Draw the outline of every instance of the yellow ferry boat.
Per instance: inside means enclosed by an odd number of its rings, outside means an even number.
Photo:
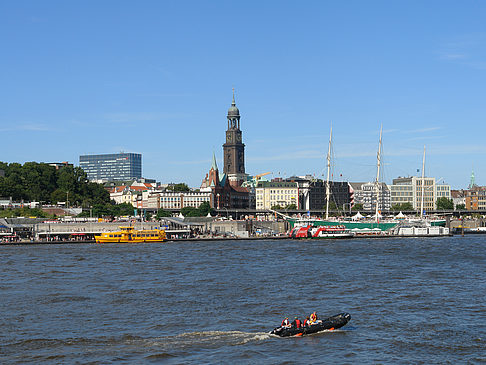
[[[166,240],[166,235],[164,230],[157,229],[149,230],[137,230],[133,227],[120,227],[120,231],[103,233],[99,235],[95,235],[96,243],[132,243],[155,242],[162,242]]]

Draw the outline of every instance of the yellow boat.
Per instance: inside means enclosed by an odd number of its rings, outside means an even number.
[[[96,243],[132,243],[155,242],[162,242],[166,240],[166,235],[164,230],[157,229],[149,230],[137,230],[133,227],[120,227],[120,231],[103,233],[99,235],[95,235]]]

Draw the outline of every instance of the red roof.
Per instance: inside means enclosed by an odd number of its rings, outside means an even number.
[[[238,192],[248,193],[249,192],[247,188],[239,186],[237,187],[232,187],[232,189]]]

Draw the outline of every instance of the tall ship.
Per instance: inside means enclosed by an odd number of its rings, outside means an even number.
[[[99,235],[95,235],[95,239],[96,243],[139,243],[160,242],[164,242],[166,239],[166,235],[165,231],[160,229],[144,230],[137,230],[131,226],[127,226],[125,227],[121,226],[119,231],[102,233]]]
[[[380,176],[381,158],[382,136],[382,126],[380,129],[379,143],[377,157],[377,171],[375,183],[376,195],[376,202],[375,213],[372,219],[366,219],[358,213],[359,218],[355,217],[348,219],[334,219],[329,217],[329,208],[330,186],[331,147],[332,139],[332,125],[331,127],[327,160],[326,198],[326,211],[324,219],[298,218],[285,217],[289,223],[292,231],[295,228],[313,226],[313,227],[328,226],[339,226],[358,234],[382,234],[386,231],[389,231],[404,224],[404,219],[398,219],[395,217],[386,219],[382,219],[378,204],[380,197]],[[424,219],[423,215],[423,202],[421,208],[420,223],[430,226],[436,226],[445,227],[446,221],[442,219]],[[424,194],[422,191],[422,198]]]

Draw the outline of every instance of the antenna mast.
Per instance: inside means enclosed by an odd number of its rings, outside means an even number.
[[[422,171],[422,189],[421,200],[420,213],[420,217],[423,218],[424,210],[424,202],[425,184],[424,177],[425,159],[425,144],[424,146],[423,158]]]
[[[330,191],[330,180],[329,182],[330,175],[330,171],[331,151],[332,131],[332,123],[331,125],[330,134],[328,150],[327,159],[327,170],[326,191],[326,221],[329,217],[329,211]]]
[[[381,156],[382,136],[382,126],[381,124],[379,142],[379,146],[377,156],[377,172],[375,184],[376,194],[376,207],[375,211],[376,217],[376,222],[379,223],[379,195],[380,190],[379,181],[380,176]]]

